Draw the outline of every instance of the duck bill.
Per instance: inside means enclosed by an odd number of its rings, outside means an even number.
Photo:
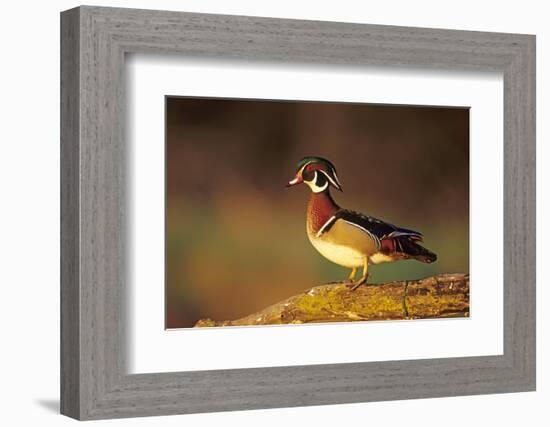
[[[301,176],[296,176],[293,180],[289,181],[286,186],[287,188],[299,184],[303,182],[303,178],[302,180]]]

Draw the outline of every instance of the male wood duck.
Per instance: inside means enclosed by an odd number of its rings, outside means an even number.
[[[348,279],[353,285],[353,291],[368,280],[368,265],[407,259],[414,259],[426,263],[431,263],[438,259],[436,255],[419,244],[422,240],[422,233],[399,227],[375,218],[353,211],[341,208],[334,201],[330,193],[331,186],[342,192],[342,187],[337,176],[335,166],[329,161],[319,157],[306,157],[298,162],[296,176],[287,184],[287,188],[304,182],[312,191],[307,207],[306,229],[308,237],[313,246],[325,257],[335,263],[352,269]],[[359,267],[363,268],[362,277],[355,282],[355,276]]]

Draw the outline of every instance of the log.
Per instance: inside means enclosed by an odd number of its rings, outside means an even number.
[[[304,292],[272,305],[260,311],[235,320],[218,321],[210,319],[200,319],[194,327],[240,326],[316,323],[360,321],[462,317],[469,317],[469,274],[455,273],[453,274],[442,274],[418,280],[398,281],[379,284],[365,284],[353,291],[349,282],[328,283],[311,288]]]

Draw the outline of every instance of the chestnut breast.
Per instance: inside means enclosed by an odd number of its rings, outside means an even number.
[[[307,206],[307,232],[315,235],[319,230],[335,213],[339,208],[333,200],[328,192],[322,192],[320,193],[312,193]]]

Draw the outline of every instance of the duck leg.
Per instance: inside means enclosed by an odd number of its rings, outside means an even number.
[[[352,282],[354,281],[357,270],[357,269],[358,268],[354,267],[351,272],[349,276],[348,277],[348,281]]]
[[[368,259],[369,258],[365,257],[363,265],[363,274],[361,278],[355,282],[353,287],[350,289],[353,291],[355,290],[360,286],[366,283],[368,278]]]

